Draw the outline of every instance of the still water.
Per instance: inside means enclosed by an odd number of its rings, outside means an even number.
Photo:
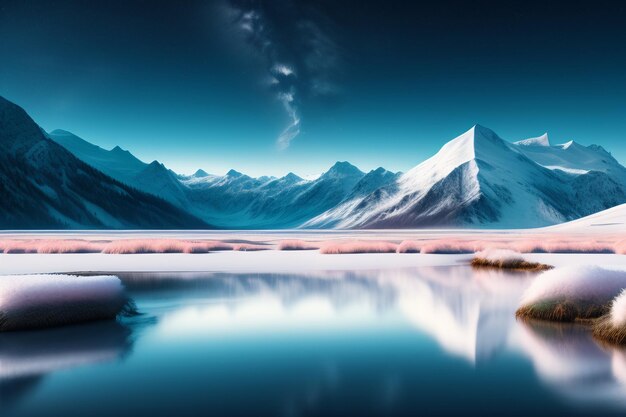
[[[521,293],[535,276],[531,274],[471,270],[467,265],[396,270],[295,274],[129,273],[119,274],[142,314],[116,323],[101,323],[50,330],[0,335],[0,416],[120,416],[265,415],[286,416],[327,415],[509,415],[626,415],[626,352],[597,344],[584,327],[518,323],[513,316]]]

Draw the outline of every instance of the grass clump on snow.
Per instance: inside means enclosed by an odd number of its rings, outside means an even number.
[[[397,253],[420,253],[421,251],[422,243],[412,240],[404,240],[398,245],[397,249]]]
[[[545,272],[536,278],[524,295],[520,306],[516,312],[517,318],[569,322],[580,320],[597,318],[607,313],[611,302],[626,286],[626,271],[609,270],[595,266],[578,266],[559,268]]]
[[[366,240],[362,241],[333,241],[324,243],[320,248],[320,253],[325,254],[351,254],[374,253],[395,253],[397,249],[397,245],[393,243],[384,241],[373,241]]]
[[[98,320],[113,319],[120,313],[130,314],[133,308],[125,294],[121,281],[114,276],[43,275],[14,275],[0,276],[0,332],[59,326]]]
[[[278,250],[284,251],[305,250],[316,250],[320,248],[320,246],[311,242],[306,242],[308,241],[294,239],[294,240],[281,240],[278,246]]]
[[[613,300],[609,313],[600,318],[594,323],[593,330],[594,336],[600,340],[615,344],[626,345],[626,290],[623,290],[620,295]]]
[[[486,249],[485,251],[477,252],[471,262],[471,266],[477,268],[493,268],[519,270],[542,271],[552,269],[553,267],[549,265],[527,261],[520,253],[506,249]]]

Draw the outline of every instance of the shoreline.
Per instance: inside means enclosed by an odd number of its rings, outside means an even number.
[[[473,254],[412,254],[408,253],[342,254],[321,254],[317,251],[288,251],[267,250],[255,252],[222,251],[205,254],[76,254],[0,254],[0,274],[76,273],[81,272],[113,273],[118,272],[204,272],[227,273],[292,273],[312,271],[348,270],[403,269],[409,268],[465,265],[469,267]],[[556,267],[572,265],[600,265],[606,268],[626,270],[626,256],[613,254],[551,254],[541,253],[524,255],[530,261],[552,265]]]

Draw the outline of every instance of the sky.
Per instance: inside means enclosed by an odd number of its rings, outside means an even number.
[[[251,175],[282,175],[292,171],[304,176],[320,174],[337,160],[347,160],[366,171],[381,166],[394,171],[406,171],[433,154],[447,141],[478,124],[491,128],[505,140],[518,140],[548,132],[553,144],[574,140],[584,145],[599,144],[611,152],[624,165],[626,159],[626,3],[614,1],[436,1],[236,0],[192,1],[124,0],[94,1],[0,0],[0,95],[22,106],[45,130],[64,129],[109,150],[118,144],[146,162],[158,160],[180,173],[191,173],[200,168],[220,175],[232,168]]]

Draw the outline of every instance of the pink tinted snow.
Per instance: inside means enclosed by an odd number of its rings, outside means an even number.
[[[382,240],[370,240],[340,239],[321,241],[310,241],[298,239],[288,239],[279,241],[275,246],[261,242],[247,242],[233,243],[215,240],[160,239],[156,238],[107,240],[66,239],[10,239],[0,240],[0,253],[14,254],[21,253],[39,253],[43,254],[72,253],[140,254],[145,253],[206,253],[216,251],[253,251],[271,249],[277,249],[282,251],[295,250],[312,250],[319,249],[322,254],[361,253],[392,253],[455,254],[474,253],[492,248],[507,249],[522,253],[607,253],[626,254],[626,240],[620,235],[594,235],[593,239],[586,236],[569,235],[546,235],[508,236],[500,234],[491,234],[480,235],[480,239],[459,237],[439,238],[425,238],[418,240],[404,240],[400,244]]]
[[[302,240],[293,239],[291,240],[283,240],[279,242],[278,246],[278,250],[286,251],[297,250],[315,250],[320,248],[320,244],[313,242],[309,242]]]
[[[412,240],[404,240],[398,245],[397,249],[397,253],[420,253],[423,242],[420,242]]]
[[[393,243],[384,241],[362,240],[364,241],[329,241],[323,242],[320,248],[320,253],[325,254],[346,254],[369,253],[389,253],[396,252],[397,248],[397,245]]]
[[[473,253],[485,249],[485,242],[473,241],[466,241],[450,239],[442,239],[423,243],[424,244],[421,249],[421,253],[426,254],[456,254]]]

